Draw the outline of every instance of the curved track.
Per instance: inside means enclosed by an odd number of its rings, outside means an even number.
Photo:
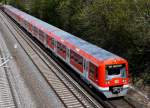
[[[31,59],[35,59],[37,60],[32,60],[46,80],[57,95],[64,105],[66,107],[90,107],[88,108],[95,107],[102,107],[102,106],[106,108],[135,108],[129,101],[123,98],[119,98],[106,100],[100,98],[99,95],[97,95],[91,91],[92,90],[88,88],[88,90],[86,91],[81,88],[71,77],[58,66],[55,61],[50,58],[41,48],[30,39],[18,26],[8,18],[7,18],[12,25],[14,25],[13,27],[18,35],[17,36],[16,38],[21,45],[23,49],[24,49]],[[47,69],[43,64],[39,64],[43,62],[47,67]],[[94,97],[93,99],[90,95],[89,97],[89,92],[93,97]],[[46,71],[44,70],[52,70],[50,71]],[[87,90],[87,86],[82,88],[86,88]],[[40,58],[40,60],[36,59],[37,58]],[[7,16],[4,15],[6,19]],[[37,56],[37,57],[35,55],[36,52]],[[10,30],[12,29],[10,28],[9,28]],[[26,43],[27,45],[24,44]],[[77,80],[79,79],[74,79]]]

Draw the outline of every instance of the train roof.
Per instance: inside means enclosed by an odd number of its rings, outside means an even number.
[[[111,58],[119,58],[117,57],[121,58],[120,57],[116,55],[101,48],[88,42],[81,39],[73,35],[58,28],[43,21],[35,17],[25,13],[26,12],[23,12],[15,8],[13,9],[16,11],[22,12],[20,13],[24,15],[23,16],[29,19],[34,20],[38,23],[37,24],[41,25],[42,27],[46,29],[50,32],[52,32],[59,37],[64,40],[74,45],[78,48],[82,50],[96,58],[96,59],[103,60]],[[8,6],[12,8],[14,7]]]

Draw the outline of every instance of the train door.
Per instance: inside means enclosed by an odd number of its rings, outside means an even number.
[[[33,23],[31,27],[33,28],[31,28],[32,30],[32,35],[35,36],[34,33],[34,29],[35,29],[33,25]]]
[[[47,44],[48,36],[46,33],[44,33],[45,37],[44,42],[46,49],[48,46],[48,42]]]
[[[54,49],[55,55],[57,52],[57,42],[58,41],[54,40]]]
[[[44,42],[45,38],[45,34],[40,28],[39,30],[39,41],[44,44],[46,44]]]
[[[45,32],[43,32],[44,39],[43,42],[46,48],[46,46],[47,42],[46,44],[47,37],[45,36],[47,36]]]
[[[32,33],[32,25],[30,21],[29,26],[29,32]]]
[[[34,25],[33,26],[33,36],[37,38],[38,39],[39,39],[39,35],[38,37],[39,34],[38,32],[39,32],[37,27]]]
[[[96,83],[98,83],[98,75],[99,77],[98,72],[98,66],[94,64],[91,62],[90,61],[89,66],[88,72],[89,70],[88,78],[92,81]]]
[[[88,74],[89,62],[87,59],[84,59],[83,62],[84,73],[83,74],[85,79],[88,79]]]
[[[70,61],[70,49],[68,48],[66,48],[66,54],[67,52],[66,56],[66,60],[68,64]]]

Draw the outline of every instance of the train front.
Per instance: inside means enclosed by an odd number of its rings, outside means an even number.
[[[103,69],[104,71],[104,76],[103,85],[106,89],[107,87],[107,90],[104,90],[103,93],[107,98],[117,97],[124,96],[126,95],[128,88],[129,84],[128,86],[128,79],[129,81],[128,74],[128,64],[126,60],[119,58],[114,58],[116,59],[111,59],[107,61],[105,61]]]

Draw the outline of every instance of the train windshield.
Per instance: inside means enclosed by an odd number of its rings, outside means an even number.
[[[107,79],[111,79],[115,77],[126,77],[126,71],[125,64],[121,64],[119,65],[106,65],[106,73]]]

